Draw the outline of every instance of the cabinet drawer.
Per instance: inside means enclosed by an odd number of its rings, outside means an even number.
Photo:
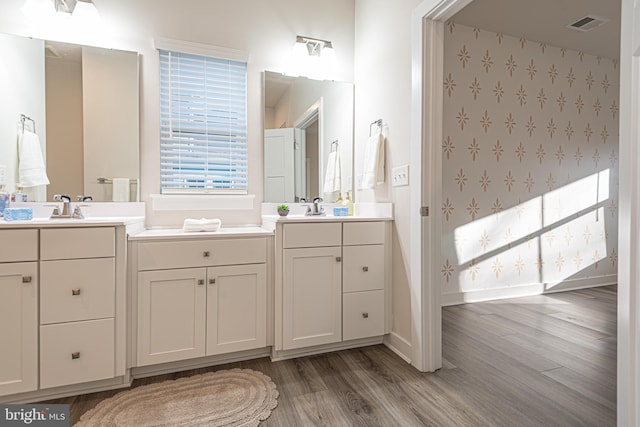
[[[0,263],[22,261],[33,261],[38,259],[38,229],[21,229],[19,230],[0,230]]]
[[[364,245],[362,246],[347,246],[343,247],[343,292],[351,292],[384,289],[385,277],[385,266],[384,245]]]
[[[254,264],[266,262],[266,239],[262,238],[254,239],[216,239],[189,241],[144,242],[139,244],[138,255],[138,270],[148,270],[210,266],[241,264]]]
[[[40,388],[47,388],[98,380],[113,378],[115,373],[114,352],[114,319],[106,319],[48,325],[40,327]]]
[[[329,223],[313,223],[291,224],[285,224],[283,240],[284,248],[326,247],[333,246],[340,246],[342,241],[341,223],[337,222]]]
[[[343,340],[347,340],[384,335],[384,290],[372,291],[349,293],[343,294]]]
[[[40,262],[41,274],[40,296],[41,294],[40,315],[41,324],[58,323],[62,322],[105,318],[114,316],[115,292],[115,265],[114,258],[97,258],[95,259],[44,261]]]
[[[67,228],[45,229],[41,230],[40,241],[41,245],[40,250],[41,260],[45,260],[85,258],[111,257],[115,256],[115,229],[112,227],[97,227],[93,228]]]
[[[354,245],[377,244],[381,244],[385,243],[385,222],[345,222],[343,225],[343,239],[344,245]]]

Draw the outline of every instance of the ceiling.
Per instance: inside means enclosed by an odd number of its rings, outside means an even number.
[[[619,58],[621,0],[474,0],[451,19],[455,23],[513,36],[579,51],[589,54],[611,58]],[[588,32],[581,32],[565,27],[587,15],[594,15],[600,18],[606,18],[610,21]]]

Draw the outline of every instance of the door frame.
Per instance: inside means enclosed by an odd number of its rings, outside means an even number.
[[[443,76],[444,22],[474,0],[424,0],[413,12],[411,20],[412,76],[411,131],[411,197],[411,294],[413,355],[412,364],[421,371],[434,371],[442,366],[442,326],[439,278],[440,252],[441,161]],[[640,151],[637,146],[640,136],[640,58],[640,35],[634,34],[634,28],[640,28],[640,6],[635,6],[636,0],[622,0],[620,76],[620,174],[619,203],[618,320],[617,383],[617,423],[621,426],[640,425],[640,317],[638,313],[640,297],[636,284],[640,282],[640,240],[635,236],[640,236],[640,174],[637,170],[640,163]],[[423,206],[431,207],[432,216],[422,217],[419,210]]]

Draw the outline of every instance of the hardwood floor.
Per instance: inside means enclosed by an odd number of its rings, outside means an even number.
[[[443,308],[443,344],[444,368],[434,373],[420,373],[382,345],[272,363],[267,358],[134,381],[134,386],[215,370],[239,367],[259,370],[272,377],[280,393],[279,404],[263,426],[518,426],[615,426],[616,394],[616,286],[607,286],[563,293],[463,305]],[[54,402],[71,404],[72,425],[87,410],[116,391],[72,397]]]

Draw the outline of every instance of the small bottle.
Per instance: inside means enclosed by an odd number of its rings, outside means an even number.
[[[0,184],[0,217],[4,217],[4,210],[9,207],[10,203],[10,194],[4,190],[4,184]]]
[[[343,200],[342,198],[342,194],[340,193],[339,192],[337,200],[334,202],[337,204],[342,204]]]
[[[21,186],[17,186],[16,192],[15,190],[11,195],[11,203],[16,202],[26,202],[28,201],[28,197],[27,193],[24,192],[22,187]]]
[[[353,216],[353,203],[351,199],[350,198],[350,192],[346,192],[346,194],[345,198],[342,202],[343,207],[347,207],[348,211],[348,216]]]

